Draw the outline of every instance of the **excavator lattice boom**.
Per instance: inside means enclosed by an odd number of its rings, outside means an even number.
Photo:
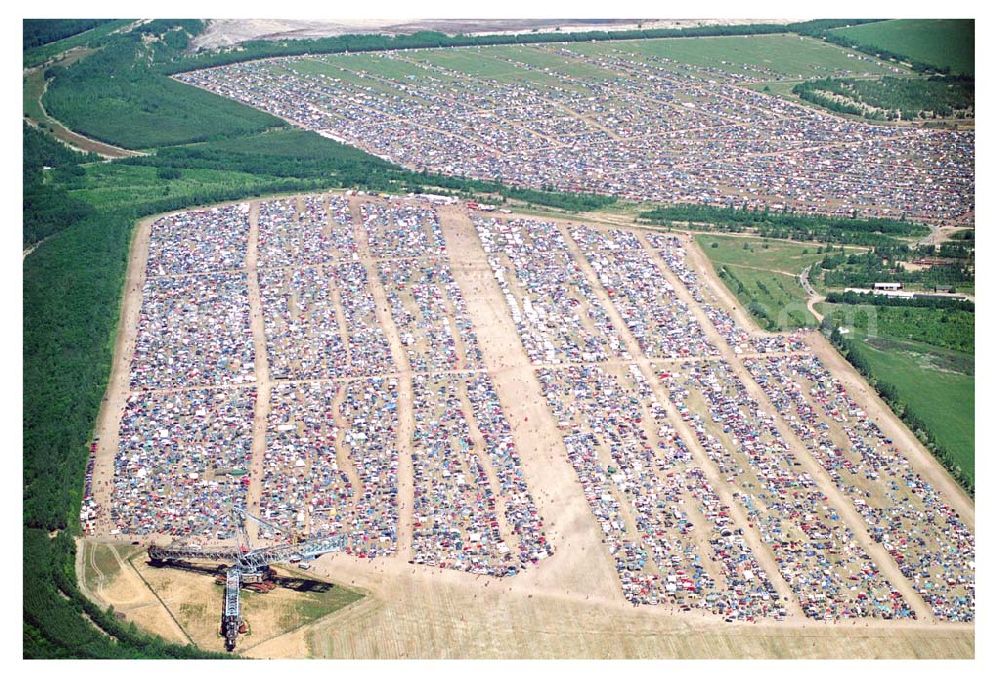
[[[235,525],[235,548],[217,547],[200,547],[187,545],[149,546],[148,553],[151,563],[158,566],[168,566],[174,563],[191,560],[221,561],[231,564],[227,567],[222,622],[222,634],[228,651],[234,651],[239,631],[243,623],[240,602],[240,590],[243,582],[259,582],[268,575],[270,564],[311,560],[323,554],[343,550],[346,538],[339,536],[332,536],[299,540],[297,536],[243,510],[235,507],[230,513]],[[286,541],[279,544],[253,548],[247,527],[248,519],[267,529],[276,537],[282,536]]]

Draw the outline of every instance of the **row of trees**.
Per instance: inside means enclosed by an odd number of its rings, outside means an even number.
[[[788,210],[776,211],[692,204],[666,206],[639,213],[639,221],[650,224],[667,225],[677,222],[692,222],[727,228],[731,231],[756,230],[764,237],[865,245],[888,245],[899,244],[898,236],[924,235],[928,232],[927,227],[915,223],[884,218],[861,219],[804,214]]]
[[[959,298],[935,297],[917,297],[907,298],[869,293],[847,292],[831,292],[826,295],[826,301],[830,303],[854,305],[868,305],[878,307],[895,307],[926,308],[956,310],[974,312],[975,308],[974,302]]]
[[[164,67],[164,72],[173,73],[270,57],[310,54],[360,52],[383,50],[565,42],[585,42],[667,38],[778,34],[791,32],[818,36],[830,29],[876,21],[878,19],[833,19],[779,24],[707,25],[676,29],[643,29],[612,31],[535,32],[510,35],[447,35],[439,32],[427,31],[406,35],[348,35],[310,40],[264,41],[247,41],[232,49],[200,53],[196,55],[179,57]]]
[[[850,287],[867,288],[877,282],[896,282],[928,288],[943,285],[952,287],[973,282],[974,278],[971,269],[959,263],[933,266],[926,269],[907,271],[898,262],[891,266],[885,265],[880,262],[866,262],[851,266],[842,265],[833,267],[824,273],[825,284],[829,287]]]

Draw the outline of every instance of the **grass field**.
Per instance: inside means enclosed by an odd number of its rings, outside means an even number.
[[[86,167],[84,175],[74,181],[69,191],[71,196],[81,199],[97,208],[110,210],[127,207],[137,201],[145,202],[165,198],[177,198],[201,195],[206,191],[239,189],[251,191],[259,187],[269,186],[280,178],[235,171],[207,169],[183,169],[177,179],[164,179],[159,177],[157,168],[106,164],[94,164]]]
[[[961,464],[962,476],[975,483],[975,396],[974,357],[925,344],[881,339],[869,339],[852,342],[868,360],[875,378],[893,385],[902,403],[927,425],[935,439]]]
[[[527,70],[498,57],[518,59],[521,54],[528,54],[539,51],[530,47],[514,47],[505,52],[499,52],[495,46],[476,48],[433,50],[423,50],[407,54],[409,60],[457,71],[472,79],[485,80],[493,80],[503,83],[513,83],[529,81],[545,86],[562,86],[561,81],[557,78],[539,71]],[[561,68],[552,69],[559,73],[580,79],[591,80],[610,80],[617,76],[613,73],[585,65],[576,68],[564,62]]]
[[[432,74],[426,70],[401,59],[389,58],[362,53],[353,54],[315,56],[315,60],[322,60],[334,65],[357,72],[375,75],[394,80],[421,80],[428,79]],[[448,80],[447,76],[439,75],[439,79]]]
[[[730,265],[723,265],[718,268],[721,272],[719,276],[751,314],[763,329],[772,331],[783,330],[791,330],[804,327],[815,327],[819,324],[806,307],[807,297],[796,277],[752,268]]]
[[[717,271],[723,270],[722,279],[763,329],[785,330],[803,327],[815,327],[818,323],[806,307],[807,295],[798,281],[798,275],[805,267],[822,259],[823,255],[816,252],[816,247],[768,239],[727,237],[710,234],[697,234],[695,240],[712,262]]]
[[[797,275],[807,266],[821,260],[824,255],[816,252],[816,247],[798,243],[770,239],[731,237],[708,234],[697,234],[694,239],[715,264],[751,266],[763,269],[769,269]],[[712,247],[713,242],[718,247]]]
[[[593,65],[578,61],[570,61],[543,48],[536,46],[494,46],[489,48],[490,54],[512,59],[521,63],[541,69],[548,69],[553,72],[584,80],[602,81],[615,77],[614,73]]]
[[[952,73],[975,76],[974,20],[902,19],[871,23],[847,28],[834,29],[832,33],[852,39],[864,44],[891,51],[941,68],[948,67]]]
[[[308,75],[320,75],[337,79],[364,88],[370,88],[378,92],[385,93],[391,95],[400,96],[400,91],[389,84],[381,82],[371,77],[364,77],[368,72],[363,71],[359,73],[353,70],[343,71],[341,67],[351,69],[347,64],[332,63],[327,60],[316,57],[301,59],[282,67],[274,66],[283,70],[282,76],[287,77],[295,77],[297,73]]]
[[[93,591],[117,578],[120,573],[120,565],[114,554],[111,546],[98,543],[94,543],[83,547],[87,567],[84,571],[85,582],[88,588]]]
[[[37,123],[45,121],[46,116],[40,102],[41,97],[44,91],[44,76],[42,70],[30,70],[23,77],[23,113],[28,117]]]
[[[216,582],[212,564],[198,564],[188,568],[159,568],[149,565],[144,548],[84,541],[79,544],[82,553],[80,577],[93,595],[124,613],[126,619],[154,634],[172,638],[179,630],[184,637],[206,651],[221,651],[223,646],[217,630],[223,603],[223,587]],[[249,631],[239,638],[237,650],[242,651],[256,644],[279,637],[360,600],[365,595],[356,589],[346,588],[295,569],[276,567],[276,580],[278,587],[268,593],[259,593],[244,589],[241,593],[242,612]]]
[[[866,56],[862,61],[857,53],[813,39],[784,34],[743,37],[675,38],[634,41],[599,42],[541,46],[500,45],[475,48],[419,50],[400,54],[396,60],[361,54],[337,54],[317,58],[334,65],[398,80],[434,78],[448,80],[446,75],[426,71],[405,62],[412,61],[450,69],[474,78],[511,82],[529,79],[545,84],[563,84],[543,73],[526,71],[504,60],[509,59],[579,80],[601,82],[615,79],[618,74],[594,65],[575,61],[556,54],[554,50],[563,49],[589,56],[626,55],[641,60],[645,57],[664,57],[692,66],[726,70],[736,73],[745,73],[744,64],[767,68],[788,79],[892,73],[892,67]]]

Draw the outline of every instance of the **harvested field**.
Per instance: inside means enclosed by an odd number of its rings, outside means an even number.
[[[149,566],[130,540],[232,546],[233,525],[223,518],[234,505],[303,537],[343,537],[341,550],[318,558],[308,571],[351,591],[245,593],[243,611],[251,632],[240,636],[236,651],[257,657],[967,657],[974,654],[975,584],[974,504],[815,331],[766,335],[747,322],[688,236],[469,209],[452,201],[323,193],[184,213],[144,222],[135,241],[111,391],[99,434],[80,575],[90,595],[103,604],[136,600],[136,624],[217,651],[222,592],[211,574]],[[287,540],[264,527],[252,536],[262,545]],[[887,516],[904,498],[907,508],[891,526]],[[899,490],[902,478],[922,492]]]

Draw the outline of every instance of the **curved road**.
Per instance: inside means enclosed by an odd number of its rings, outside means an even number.
[[[810,264],[803,269],[799,276],[799,280],[800,284],[809,297],[807,301],[807,307],[814,317],[820,322],[825,318],[814,307],[815,303],[823,301],[823,297],[816,292],[809,281],[809,273],[814,264]]]

